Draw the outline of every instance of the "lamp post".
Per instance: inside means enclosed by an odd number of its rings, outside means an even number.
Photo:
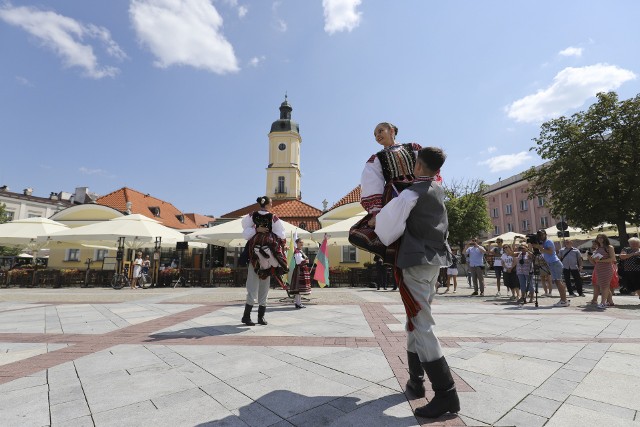
[[[158,272],[160,258],[162,237],[155,237],[155,244],[153,256],[153,262],[152,266],[153,274],[152,283],[157,284],[158,282],[159,270]]]

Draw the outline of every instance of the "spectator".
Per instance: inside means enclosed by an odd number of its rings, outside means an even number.
[[[540,243],[536,243],[532,244],[533,247],[540,250],[548,266],[552,281],[555,283],[560,295],[560,300],[554,305],[558,307],[567,307],[571,304],[567,299],[566,287],[562,281],[562,263],[556,254],[554,242],[549,239],[545,230],[541,229],[536,233]]]
[[[520,287],[520,299],[518,302],[522,304],[526,304],[527,291],[530,297],[530,302],[532,302],[533,290],[532,284],[533,260],[533,255],[524,244],[520,244],[517,252],[513,255],[517,258],[516,272]]]
[[[502,261],[504,284],[511,293],[510,300],[517,300],[519,293],[518,279],[516,269],[516,265],[514,262],[514,252],[510,246],[504,243],[501,257]]]
[[[471,295],[478,295],[478,281],[480,286],[480,296],[484,296],[484,279],[483,275],[484,261],[484,255],[486,252],[485,248],[478,244],[477,238],[473,238],[467,245],[464,250],[467,256],[468,263],[472,281],[473,281],[474,291]]]
[[[623,262],[624,272],[624,278],[626,283],[626,287],[631,293],[636,292],[636,295],[640,296],[640,238],[634,237],[628,240],[630,247],[623,248],[620,254],[620,258]]]
[[[452,263],[447,269],[447,289],[445,293],[449,291],[450,289],[452,278],[453,280],[453,284],[454,288],[453,293],[456,293],[457,289],[458,262],[459,262],[460,255],[457,254],[457,249],[452,249]]]
[[[378,255],[375,255],[374,259],[376,271],[376,286],[378,291],[382,285],[384,290],[387,290],[387,271],[382,258]]]
[[[575,287],[579,296],[584,296],[582,280],[580,274],[583,268],[581,255],[579,250],[573,246],[573,242],[570,240],[565,240],[564,244],[565,246],[560,250],[559,255],[561,261],[563,265],[563,276],[570,296],[575,296],[574,288],[571,282],[572,277],[575,282]]]
[[[133,273],[132,277],[133,279],[131,282],[131,289],[141,288],[138,284],[138,281],[141,275],[142,271],[143,260],[142,259],[142,252],[137,252],[135,260],[134,258],[133,267]]]
[[[503,241],[501,238],[497,238],[495,243],[495,247],[491,248],[490,244],[490,250],[493,254],[493,263],[492,267],[495,273],[496,279],[497,291],[496,296],[500,296],[501,280],[503,271],[502,258],[501,258],[503,251],[502,247],[503,245]]]
[[[592,253],[589,260],[594,264],[594,272],[597,276],[597,282],[593,285],[598,287],[600,292],[601,302],[597,307],[600,309],[605,309],[609,301],[613,306],[613,301],[609,299],[611,282],[614,272],[613,264],[616,262],[616,258],[613,246],[611,245],[607,236],[603,234],[598,234],[595,241],[598,242],[599,246],[596,251]]]

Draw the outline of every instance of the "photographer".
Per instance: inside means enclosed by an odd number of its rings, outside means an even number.
[[[562,263],[556,254],[554,242],[547,238],[546,230],[540,229],[536,234],[537,242],[531,242],[531,246],[541,252],[548,266],[552,281],[555,283],[560,295],[560,300],[553,306],[562,307],[567,307],[571,304],[567,299],[567,291],[562,279],[563,272],[562,274],[563,267]],[[529,238],[531,236],[527,236],[529,240],[534,240]]]
[[[484,260],[484,255],[487,251],[482,246],[478,244],[477,239],[473,238],[467,245],[464,250],[467,256],[471,278],[473,282],[474,292],[470,295],[478,295],[478,282],[480,282],[480,296],[484,296],[484,278],[483,274]]]
[[[582,280],[580,274],[582,270],[582,258],[579,250],[573,247],[571,240],[568,239],[564,241],[565,246],[558,254],[563,265],[563,276],[570,296],[575,296],[573,287],[571,281],[572,277],[575,282],[575,286],[579,296],[584,296]]]

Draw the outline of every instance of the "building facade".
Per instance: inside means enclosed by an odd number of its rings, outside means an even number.
[[[540,229],[545,229],[556,224],[559,220],[552,217],[545,197],[528,198],[529,182],[523,178],[522,174],[518,174],[490,185],[485,191],[484,196],[487,202],[488,211],[494,228],[488,235],[495,236],[511,231],[524,234],[533,233]]]
[[[72,194],[63,192],[57,193],[52,192],[49,197],[43,197],[33,196],[33,188],[26,188],[21,193],[13,192],[5,185],[0,188],[0,204],[4,204],[5,208],[5,216],[8,221],[20,219],[25,219],[37,217],[49,218],[55,213],[74,204]]]
[[[280,118],[272,123],[269,135],[269,163],[267,168],[266,195],[274,199],[301,199],[300,166],[300,151],[302,139],[299,132],[299,125],[291,119],[292,108],[285,94],[285,100],[280,107]]]

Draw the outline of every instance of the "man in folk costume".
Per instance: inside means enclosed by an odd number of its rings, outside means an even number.
[[[415,414],[422,417],[436,418],[448,412],[455,413],[461,409],[454,381],[438,340],[434,333],[435,322],[431,312],[431,303],[436,293],[436,284],[440,268],[452,264],[451,252],[447,242],[448,230],[448,220],[444,200],[444,191],[436,177],[447,156],[440,148],[428,147],[419,150],[415,168],[415,183],[386,205],[377,215],[375,231],[384,244],[389,245],[400,239],[397,257],[397,266],[402,269],[402,281],[399,285],[409,291],[411,298],[403,299],[407,316],[407,352],[410,378],[406,387],[418,397],[425,397],[424,378],[425,371],[436,395],[427,405],[416,409]]]
[[[265,195],[256,199],[261,209],[245,216],[242,220],[243,235],[248,241],[248,255],[250,263],[246,283],[247,295],[244,313],[241,322],[249,326],[256,325],[250,318],[250,314],[256,299],[258,300],[258,324],[267,325],[265,317],[267,297],[270,286],[270,277],[272,276],[279,280],[280,276],[288,271],[286,257],[284,256],[285,236],[284,226],[277,216],[270,212],[272,205],[271,199]]]
[[[295,309],[307,308],[302,304],[301,295],[309,295],[311,291],[311,279],[308,258],[302,249],[304,241],[298,237],[295,242],[296,246],[293,257],[296,265],[292,275],[292,279],[290,285],[289,293],[294,296]]]

